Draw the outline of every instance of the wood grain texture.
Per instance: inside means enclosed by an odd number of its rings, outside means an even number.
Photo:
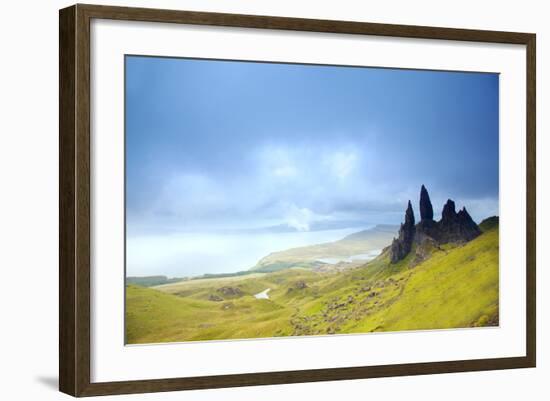
[[[75,203],[75,164],[75,106],[76,99],[75,84],[75,38],[73,34],[75,27],[75,7],[60,11],[59,25],[60,29],[59,36],[59,124],[60,130],[59,143],[59,292],[59,387],[61,391],[71,394],[75,393],[75,377],[76,365],[74,356],[76,333],[74,329],[76,318],[76,295],[74,278],[75,274]]]
[[[525,44],[529,40],[530,34],[523,33],[434,27],[371,23],[351,21],[341,21],[250,15],[155,9],[89,5],[80,4],[79,9],[87,13],[93,18],[106,18],[120,20],[179,23],[201,25],[286,30],[318,32],[369,35],[448,40]]]
[[[59,243],[60,262],[59,325],[60,391],[75,396],[84,396],[244,386],[412,375],[534,367],[536,362],[536,199],[536,153],[535,149],[536,141],[536,38],[534,34],[354,22],[164,10],[88,5],[76,5],[60,11],[59,19],[60,39],[59,115],[60,185],[59,204],[60,228]],[[98,383],[91,383],[90,376],[90,154],[90,18],[267,29],[446,40],[522,44],[527,48],[527,235],[527,256],[526,265],[527,293],[526,356],[522,357],[342,368],[197,377]]]
[[[371,378],[432,374],[507,369],[532,367],[525,357],[507,358],[410,364],[323,369],[276,372],[183,378],[96,383],[85,389],[80,395],[85,396],[93,396],[111,394],[123,394],[187,390],[281,384],[308,382],[348,380]]]
[[[526,179],[527,185],[526,203],[527,207],[526,232],[526,292],[527,296],[526,303],[526,324],[527,344],[526,342],[527,356],[532,367],[536,366],[536,35],[530,35],[527,44],[526,59],[527,69],[526,81],[527,95],[526,99],[527,103],[526,139],[527,143],[527,175]]]

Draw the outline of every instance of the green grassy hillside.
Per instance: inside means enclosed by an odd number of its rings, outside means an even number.
[[[447,245],[439,249],[434,249],[430,257],[422,263],[413,264],[414,252],[397,264],[390,264],[385,254],[361,267],[339,272],[322,273],[300,268],[293,268],[270,273],[258,273],[242,276],[215,279],[191,280],[149,288],[127,285],[126,334],[127,343],[142,343],[325,334],[428,329],[455,328],[498,325],[499,274],[498,269],[498,221],[484,226],[484,234],[464,245],[454,246]],[[253,296],[269,288],[269,299],[257,299]]]
[[[130,276],[126,278],[126,284],[131,284],[146,287],[156,286],[164,284],[173,283],[178,282],[184,280],[183,278],[169,278],[163,275],[156,276],[148,276],[134,277]]]

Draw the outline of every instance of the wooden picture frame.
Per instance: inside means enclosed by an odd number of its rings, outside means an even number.
[[[60,32],[59,119],[60,128],[59,213],[60,234],[59,297],[59,391],[75,396],[84,396],[198,389],[382,377],[534,367],[536,362],[536,171],[535,131],[536,111],[535,101],[536,45],[536,34],[381,24],[354,22],[165,10],[87,5],[80,4],[60,10],[59,23]],[[526,306],[526,356],[501,358],[307,370],[145,380],[92,383],[90,377],[91,347],[90,320],[90,174],[90,23],[91,19],[102,19],[284,30],[383,36],[526,45],[527,99],[526,139],[527,143],[527,181]]]

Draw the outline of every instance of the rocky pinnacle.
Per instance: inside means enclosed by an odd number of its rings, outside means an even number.
[[[408,206],[406,210],[405,217],[405,223],[404,225],[408,227],[414,227],[415,223],[414,211],[413,211],[411,202],[409,199],[408,204]]]
[[[401,224],[398,237],[393,240],[391,247],[391,259],[392,263],[396,263],[407,255],[411,251],[416,229],[414,213],[410,200],[409,200],[407,209],[405,215],[405,222]]]
[[[428,192],[424,185],[422,185],[420,195],[420,215],[421,221],[429,221],[433,220],[433,209]]]

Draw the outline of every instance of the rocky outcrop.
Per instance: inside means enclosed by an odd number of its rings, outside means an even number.
[[[478,226],[473,220],[467,211],[465,207],[457,213],[455,210],[455,203],[449,199],[446,203],[443,209],[441,221],[438,224],[438,236],[437,240],[442,244],[452,242],[467,242],[475,238],[481,234],[481,231]]]
[[[217,291],[227,297],[239,297],[243,295],[243,293],[241,289],[237,287],[223,286],[225,287],[218,288]]]
[[[306,282],[302,280],[298,280],[300,281],[295,282],[292,286],[288,288],[287,293],[291,293],[291,292],[303,290],[307,288],[308,288],[308,286]]]
[[[223,301],[223,298],[215,294],[210,294],[208,298],[211,301],[215,302],[219,302]]]
[[[451,199],[448,199],[443,208],[442,213],[442,218],[441,222],[449,222],[453,221],[456,217],[455,204]]]
[[[409,200],[405,216],[405,222],[401,224],[398,237],[393,240],[390,250],[390,255],[392,263],[396,263],[407,255],[411,251],[416,231],[414,212],[410,201]]]
[[[420,201],[419,205],[421,217],[421,219],[416,228],[415,242],[417,245],[423,243],[426,238],[432,238],[436,235],[437,225],[433,218],[433,209],[431,201],[427,190],[423,184],[420,193]]]
[[[419,223],[415,225],[414,220],[414,213],[409,200],[405,216],[405,223],[401,224],[398,238],[394,238],[390,248],[390,259],[392,263],[396,263],[405,258],[411,251],[414,245],[417,251],[414,261],[419,262],[426,259],[428,251],[447,243],[464,243],[472,240],[481,234],[481,230],[468,213],[465,207],[457,213],[455,209],[455,202],[449,199],[444,206],[441,220],[437,222],[433,220],[433,209],[427,189],[422,184],[420,195],[420,211],[421,219]]]
[[[412,261],[411,260],[411,265],[414,266],[421,263],[430,257],[434,250],[439,249],[439,245],[437,243],[434,239],[429,237],[425,237],[417,246],[414,252],[414,257]]]
[[[433,209],[429,195],[424,185],[422,185],[420,195],[420,211],[421,221],[433,221]]]

